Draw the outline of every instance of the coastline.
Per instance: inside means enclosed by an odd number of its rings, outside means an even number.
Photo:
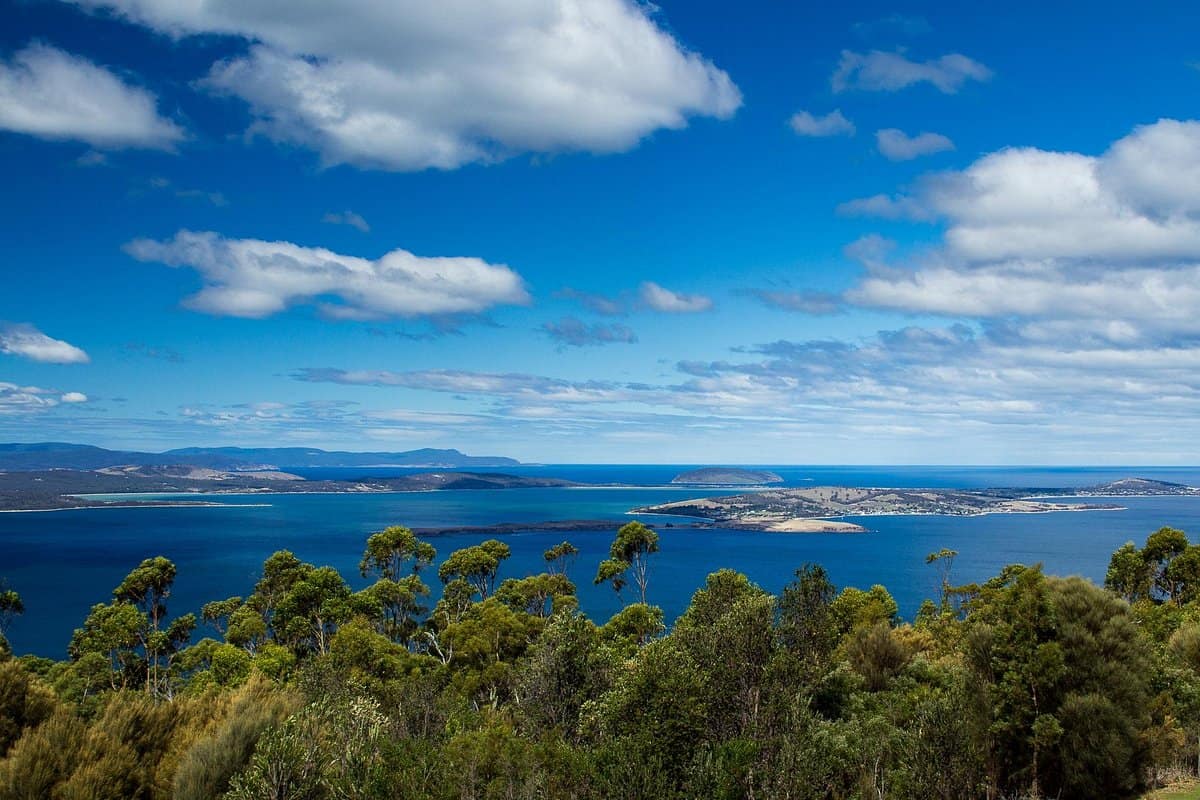
[[[61,512],[87,510],[130,508],[255,508],[272,507],[271,503],[247,504],[238,504],[203,502],[189,503],[185,502],[173,503],[145,503],[129,502],[97,505],[89,505],[46,508],[0,509],[0,513],[32,513]]]
[[[410,494],[463,491],[502,491],[536,488],[583,490],[695,491],[697,487],[665,485],[600,484],[541,487],[498,487],[494,489],[446,489],[436,488],[345,490],[319,490],[281,491],[272,489],[256,490],[215,490],[195,492],[166,492],[86,493],[63,495],[85,499],[100,497],[127,497],[132,499],[68,507],[0,509],[0,513],[26,513],[123,508],[270,507],[272,503],[229,503],[177,500],[173,502],[138,502],[131,498],[172,497],[262,497],[266,498],[287,495],[351,495]],[[1000,514],[1031,514],[1094,511],[1126,511],[1126,506],[1072,506],[1065,504],[1057,508],[998,508],[963,514],[949,514],[923,511],[861,513],[815,517],[784,518],[771,523],[749,525],[706,517],[637,508],[626,511],[626,515],[647,515],[698,521],[703,526],[717,526],[748,530],[767,530],[770,525],[790,523],[794,520],[839,520],[847,517],[916,516],[970,517]],[[1119,501],[1123,498],[1143,498],[1171,496],[1200,498],[1200,489],[1194,493],[1166,494],[1153,492],[1112,494],[1050,494],[1032,495],[1007,502],[1068,500],[1075,498],[1108,499]],[[748,494],[780,490],[774,487],[748,487],[741,493]]]

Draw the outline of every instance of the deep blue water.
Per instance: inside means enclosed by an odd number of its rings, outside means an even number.
[[[584,611],[601,621],[620,607],[610,588],[592,586],[591,579],[626,511],[635,506],[721,492],[651,486],[668,481],[680,467],[570,465],[506,469],[597,483],[631,483],[647,488],[539,489],[356,495],[221,496],[219,508],[155,508],[0,514],[0,574],[25,600],[26,614],[14,622],[8,636],[16,651],[59,657],[92,604],[109,600],[113,586],[144,557],[162,554],[176,562],[180,573],[168,607],[173,615],[197,610],[204,601],[249,593],[264,559],[278,549],[289,549],[308,562],[334,565],[357,588],[367,584],[356,572],[365,537],[388,524],[433,527],[561,519],[612,519],[611,528],[590,532],[516,534],[505,537],[514,552],[501,577],[519,577],[543,570],[542,551],[567,537],[582,550],[573,570]],[[935,591],[936,580],[924,557],[945,546],[959,551],[954,578],[958,581],[986,579],[1007,563],[1044,563],[1048,572],[1102,580],[1111,550],[1167,524],[1200,535],[1200,497],[1121,498],[1126,511],[973,517],[874,517],[853,519],[873,531],[867,535],[777,534],[719,530],[661,530],[661,552],[653,557],[649,600],[664,607],[669,621],[679,614],[709,572],[725,566],[742,571],[769,591],[778,591],[804,562],[822,563],[838,586],[886,585],[908,615]],[[1133,475],[1200,485],[1200,468],[1171,468],[770,467],[793,485],[825,484],[924,487],[1081,486]],[[487,537],[455,533],[431,538],[441,557]],[[407,470],[311,470],[313,476],[398,474]]]

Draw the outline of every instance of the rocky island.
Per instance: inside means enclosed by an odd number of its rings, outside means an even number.
[[[774,472],[737,468],[707,467],[687,471],[675,476],[670,483],[678,485],[714,486],[749,486],[782,483],[784,479]]]

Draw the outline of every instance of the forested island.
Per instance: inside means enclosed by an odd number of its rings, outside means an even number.
[[[0,799],[189,800],[540,798],[546,800],[733,798],[952,800],[1029,797],[1130,799],[1167,780],[1194,773],[1200,730],[1200,550],[1180,531],[1166,527],[1113,553],[1104,587],[1017,564],[980,583],[957,584],[951,549],[929,554],[931,583],[940,587],[911,620],[902,620],[887,588],[836,588],[820,565],[802,564],[779,594],[771,594],[732,569],[713,572],[669,631],[653,600],[660,556],[658,534],[636,521],[617,530],[606,561],[584,565],[568,540],[546,551],[544,573],[522,577],[505,574],[509,547],[495,538],[440,557],[433,544],[400,525],[381,530],[367,539],[359,570],[375,582],[355,592],[335,569],[303,562],[287,550],[271,555],[245,596],[217,598],[198,609],[176,609],[170,599],[177,568],[164,557],[147,558],[91,609],[58,660],[11,654],[3,635],[18,614],[37,620],[38,609],[24,607],[17,587],[0,587]],[[625,602],[611,619],[594,621],[579,613],[574,582],[581,578],[610,585]],[[434,603],[430,577],[443,586]]]

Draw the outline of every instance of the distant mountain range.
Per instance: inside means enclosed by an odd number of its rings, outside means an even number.
[[[60,469],[93,470],[117,466],[188,466],[232,471],[323,467],[366,467],[391,466],[442,468],[475,467],[503,467],[519,465],[519,461],[504,457],[466,455],[455,449],[422,449],[399,452],[359,452],[329,451],[313,448],[288,448],[188,447],[159,453],[113,450],[87,445],[53,442],[0,444],[0,470],[17,471]]]

